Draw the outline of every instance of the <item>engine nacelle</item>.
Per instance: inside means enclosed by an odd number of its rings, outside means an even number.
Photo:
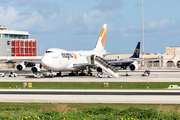
[[[35,66],[31,68],[31,71],[34,73],[42,71],[41,70],[40,66]]]
[[[102,68],[98,67],[96,68],[97,72],[102,72]]]
[[[139,62],[135,61],[129,65],[130,70],[133,71],[138,69],[138,63]]]
[[[19,71],[25,70],[26,66],[25,66],[24,62],[21,63],[16,66],[16,69]]]

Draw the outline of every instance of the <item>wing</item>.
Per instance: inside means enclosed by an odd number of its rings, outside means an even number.
[[[102,56],[104,57],[108,55],[113,55],[122,53],[131,52],[133,50],[127,50],[129,51],[124,51],[112,53],[107,53]]]
[[[9,59],[9,57],[8,55],[7,61],[14,61],[21,62],[32,63],[36,63],[41,64],[41,62],[39,61],[31,61],[21,60],[13,59]]]
[[[36,72],[40,72],[40,70],[42,66],[41,67],[41,62],[37,61],[33,61],[21,60],[13,59],[9,59],[9,57],[8,55],[7,61],[10,62],[8,61],[13,61],[22,62],[20,64],[16,65],[16,69],[19,71],[22,71],[26,69],[26,67],[29,67],[28,63],[32,64],[29,66],[33,68],[31,70],[34,74]],[[39,63],[38,64],[36,67],[35,63]],[[35,67],[32,67],[33,66]]]

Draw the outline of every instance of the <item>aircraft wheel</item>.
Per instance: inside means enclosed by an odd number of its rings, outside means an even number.
[[[52,78],[54,77],[53,74],[50,74],[49,77]]]
[[[56,76],[60,76],[60,73],[57,73]]]
[[[79,76],[85,76],[85,73],[79,73]]]
[[[69,73],[69,76],[73,76],[73,73]]]
[[[69,76],[75,76],[75,75],[74,71],[73,73],[69,73]]]

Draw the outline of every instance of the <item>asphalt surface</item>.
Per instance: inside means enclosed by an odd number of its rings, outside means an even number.
[[[59,77],[57,77],[55,72],[52,74],[54,74],[54,78],[45,77],[39,78],[34,78],[33,72],[32,74],[30,70],[31,69],[26,69],[26,70],[21,72],[16,70],[13,71],[18,74],[18,77],[14,78],[13,76],[12,78],[7,76],[7,75],[4,77],[0,77],[0,82],[180,82],[180,68],[160,68],[162,69],[155,68],[147,69],[150,70],[150,76],[142,76],[142,75],[147,68],[141,68],[141,69],[136,71],[124,70],[120,70],[119,73],[119,78],[97,78],[96,75],[96,71],[93,71],[93,76],[68,76],[69,72],[63,72],[64,76],[63,78]],[[2,72],[8,74],[11,69],[10,70],[8,69],[5,70],[1,69],[0,72]],[[42,72],[44,72],[49,73],[45,70],[42,70]],[[125,75],[126,71],[128,72],[128,76]]]
[[[170,96],[172,95],[176,95],[180,96],[180,91],[178,92],[171,92],[173,91],[169,92],[171,91],[165,92],[161,92],[157,91],[153,92],[132,92],[134,91],[130,92],[126,92],[120,91],[113,92],[109,91],[110,92],[96,91],[90,91],[86,92],[86,90],[82,91],[74,91],[76,90],[68,91],[49,91],[51,90],[47,91],[48,90],[44,91],[27,91],[23,90],[25,91],[0,91],[0,94],[8,94],[15,95],[13,94],[24,95],[135,95],[133,96],[140,95],[166,95]]]
[[[6,90],[0,89],[0,102],[26,102],[61,103],[141,103],[174,104],[180,104],[180,90],[88,90],[39,90],[35,90],[9,89],[4,89]],[[128,70],[119,70],[119,78],[96,78],[96,71],[92,71],[94,76],[68,76],[68,72],[63,73],[64,77],[63,78],[59,77],[49,78],[50,77],[40,78],[35,78],[29,69],[21,72],[14,70],[19,76],[15,78],[6,76],[0,78],[0,82],[180,82],[180,69],[176,68],[166,69],[167,68],[159,69],[149,69],[151,72],[150,76],[142,77],[142,73],[147,69],[145,68],[133,72]],[[7,74],[12,70],[8,70],[10,69],[4,70],[0,69],[0,72],[3,72]],[[128,76],[125,75],[126,71],[128,71]],[[45,69],[43,72],[47,72]]]
[[[0,91],[0,92],[4,94],[0,94],[0,102],[21,102],[28,103],[26,102],[45,103],[138,103],[159,104],[180,104],[180,91],[178,90],[20,90],[11,90],[4,89]]]

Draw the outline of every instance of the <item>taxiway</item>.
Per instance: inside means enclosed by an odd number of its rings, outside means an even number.
[[[147,103],[152,104],[150,103],[163,104],[180,104],[180,91],[178,90],[0,90],[0,95],[1,97],[0,102],[31,102],[52,103]]]

